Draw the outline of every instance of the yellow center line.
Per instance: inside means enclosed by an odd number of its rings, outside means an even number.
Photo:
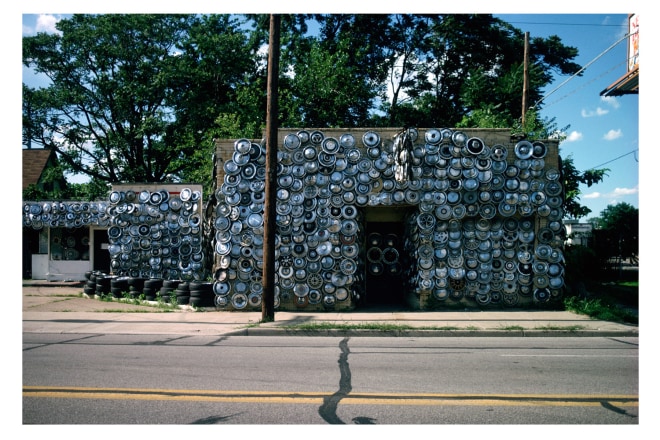
[[[341,404],[364,405],[370,404],[375,405],[468,406],[564,406],[597,407],[604,403],[636,407],[640,404],[638,395],[532,394],[451,394],[429,393],[352,393],[345,396],[327,392],[240,391],[118,388],[23,386],[23,397],[83,399],[150,400],[255,403],[304,404],[321,404],[330,397],[340,400]]]

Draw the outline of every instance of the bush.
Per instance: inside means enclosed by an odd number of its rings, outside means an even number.
[[[569,245],[564,249],[565,265],[565,280],[566,284],[571,285],[589,279],[595,279],[599,276],[600,266],[596,253],[590,248],[582,245]]]

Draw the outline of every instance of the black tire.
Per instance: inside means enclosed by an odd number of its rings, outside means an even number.
[[[181,282],[181,280],[163,280],[163,284],[162,287],[169,288],[177,288],[178,286]]]
[[[144,288],[145,278],[135,277],[131,277],[127,280],[129,286],[135,288],[136,292],[138,290],[140,291]]]
[[[120,289],[127,291],[129,286],[127,278],[113,278],[110,283],[111,288],[115,288]]]
[[[213,286],[211,283],[209,288],[205,286],[201,288],[197,289],[190,289],[190,295],[193,296],[201,297],[209,295],[214,295]]]
[[[215,294],[211,292],[211,295],[205,296],[201,298],[202,302],[201,307],[214,307],[215,305]]]
[[[166,295],[168,295],[176,290],[175,288],[167,287],[162,287],[159,291],[161,296]]]
[[[192,281],[188,283],[190,291],[197,290],[202,290],[203,288],[204,282],[198,281]]]
[[[188,283],[180,283],[178,287],[176,288],[175,293],[176,291],[176,296],[190,296],[190,291]]]
[[[142,292],[143,296],[144,294],[144,299],[148,301],[152,301],[156,300],[156,296],[159,291],[159,289],[149,288],[151,287],[145,287]]]
[[[194,301],[196,306],[201,307],[214,307],[215,303],[215,293],[213,289],[213,282],[201,282],[196,284],[197,289],[193,290],[192,287],[190,291],[191,301],[191,306]]]
[[[123,298],[125,295],[127,291],[126,289],[116,288],[110,288],[109,294],[110,293],[115,298]]]
[[[191,296],[182,295],[184,296],[177,295],[176,298],[177,304],[180,305],[188,305],[190,301]]]
[[[195,297],[191,296],[189,299],[189,305],[196,307],[203,307],[203,299],[200,297]]]
[[[84,293],[88,295],[93,296],[95,295],[95,286],[94,288],[87,286],[85,286],[83,290]]]
[[[111,282],[112,278],[110,277],[97,277],[96,284],[95,288],[96,294],[101,295],[110,293],[111,286]]]
[[[156,290],[160,289],[163,285],[163,279],[157,278],[152,278],[144,281],[144,289],[150,288],[154,290]]]

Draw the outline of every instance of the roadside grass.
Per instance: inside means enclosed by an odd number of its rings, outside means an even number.
[[[606,299],[596,298],[586,298],[568,297],[564,303],[567,310],[576,313],[586,315],[599,320],[624,323],[638,324],[639,319],[637,315],[629,310],[621,307],[612,303]]]
[[[583,297],[571,296],[564,299],[564,305],[565,309],[572,312],[589,316],[595,319],[614,322],[635,324],[639,323],[638,313],[634,312],[638,307],[639,283],[636,279],[635,281],[615,282],[595,284],[589,287],[589,291],[594,292]]]
[[[570,326],[538,326],[533,328],[534,330],[555,331],[565,331],[574,332],[580,330],[582,330],[586,327],[579,325],[572,325]],[[524,327],[517,325],[512,325],[510,326],[504,326],[500,327],[501,330],[510,331],[524,331],[525,329]]]
[[[535,330],[556,331],[563,331],[576,332],[576,331],[585,329],[585,327],[580,325],[572,325],[570,326],[539,326],[534,328]]]
[[[500,330],[511,331],[521,331],[525,329],[521,326],[515,325],[511,325],[509,326],[502,326],[501,325]]]
[[[454,326],[423,326],[419,327],[413,326],[388,323],[345,323],[323,322],[314,322],[310,323],[305,323],[288,325],[280,327],[289,330],[317,331],[330,330],[374,330],[386,332],[399,331],[422,330],[459,330],[459,328]],[[469,327],[468,330],[477,330],[477,327]]]

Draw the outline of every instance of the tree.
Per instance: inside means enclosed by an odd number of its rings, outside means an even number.
[[[576,219],[587,216],[592,210],[579,204],[579,196],[581,192],[579,185],[584,184],[590,187],[594,184],[601,182],[610,169],[588,170],[581,172],[574,167],[572,156],[562,158],[560,167],[561,181],[564,192],[564,202],[563,207],[566,218],[572,218]]]
[[[413,49],[413,55],[398,51],[407,60],[411,60],[414,81],[405,82],[401,92],[410,98],[410,108],[421,112],[426,118],[419,122],[420,126],[453,127],[462,122],[464,126],[477,126],[470,124],[471,115],[495,111],[499,114],[497,123],[508,128],[514,127],[523,112],[520,107],[523,79],[524,36],[521,31],[489,14],[422,15],[398,28],[414,27],[418,32],[399,32],[399,36],[409,44],[405,46]],[[577,48],[562,45],[558,37],[545,38],[534,38],[531,42],[529,95],[530,102],[537,102],[541,96],[543,88],[551,82],[553,70],[562,74],[575,74],[581,67],[572,61],[578,54]],[[395,126],[408,118],[392,99],[389,109],[390,123]],[[399,68],[406,69],[405,63]]]
[[[639,242],[639,210],[628,203],[622,202],[615,205],[609,205],[602,211],[598,220],[598,225],[597,230],[599,233],[597,241],[601,241],[600,248],[601,253],[608,257],[615,257],[619,259],[636,259],[638,254]]]
[[[237,90],[248,81],[253,57],[247,46],[247,38],[227,16],[110,14],[106,15],[75,15],[58,23],[59,34],[41,34],[23,39],[23,64],[49,77],[51,85],[40,89],[29,89],[24,92],[24,141],[53,148],[67,171],[86,175],[101,182],[175,182],[194,175],[190,172],[206,165],[205,181],[210,180],[213,146],[204,133],[222,112],[241,114],[242,109],[236,103]]]
[[[23,38],[23,64],[49,76],[52,85],[42,89],[24,88],[23,123],[24,142],[54,148],[68,172],[83,173],[102,183],[196,181],[211,189],[214,138],[262,137],[265,122],[267,60],[262,47],[267,43],[268,15],[75,15],[58,23],[59,34]],[[578,49],[563,45],[557,36],[530,39],[529,102],[537,104],[528,110],[525,127],[520,124],[524,35],[520,30],[488,14],[290,14],[282,16],[279,94],[279,126],[300,127],[373,127],[386,126],[511,128],[512,132],[539,139],[555,132],[554,121],[540,119],[542,89],[550,83],[553,73],[574,74],[581,69],[574,61]],[[585,216],[590,210],[579,205],[579,183],[590,185],[601,180],[606,170],[576,171],[570,158],[562,162],[567,216]],[[314,22],[315,33],[308,32]]]

